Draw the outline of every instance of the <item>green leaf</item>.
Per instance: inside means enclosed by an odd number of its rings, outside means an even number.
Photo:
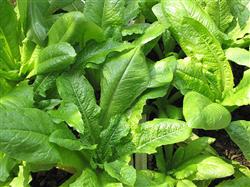
[[[146,88],[148,84],[149,80],[149,71],[144,56],[139,48],[137,48],[124,53],[112,58],[107,62],[105,64],[103,68],[103,73],[101,81],[101,96],[100,105],[102,109],[101,118],[102,126],[106,126],[113,115],[121,114],[127,110],[133,102]]]
[[[69,126],[73,128],[78,132],[83,134],[84,132],[84,127],[83,123],[82,116],[77,106],[73,103],[62,103],[58,109],[58,110],[49,111],[49,113],[52,117],[53,118],[52,120],[56,123],[60,123],[63,121],[65,121]]]
[[[96,147],[96,145],[92,145],[86,142],[80,141],[82,140],[76,139],[76,138],[70,131],[66,130],[56,130],[50,135],[49,140],[49,141],[58,145],[62,147],[72,151],[89,150],[94,150]]]
[[[142,187],[140,186],[147,187],[175,187],[176,181],[172,178],[169,176],[165,176],[164,174],[160,173],[150,170],[139,170],[136,175],[137,175],[135,186],[138,187]]]
[[[177,62],[175,57],[174,56],[170,56],[157,62],[151,67],[150,72],[151,79],[148,87],[151,88],[155,87],[159,87],[164,86],[171,82],[173,79],[174,72],[176,68]]]
[[[101,162],[107,160],[112,154],[112,148],[115,148],[116,145],[120,143],[122,138],[126,137],[129,133],[129,131],[130,129],[125,120],[121,119],[120,116],[116,116],[111,119],[111,120],[108,127],[100,133],[100,141],[97,152],[99,159]]]
[[[218,187],[245,187],[249,185],[250,183],[250,178],[245,176],[244,176],[230,180],[225,180],[227,181],[222,182],[218,185],[215,186]]]
[[[227,1],[229,0],[216,0],[212,1],[206,0],[205,1],[206,6],[204,7],[206,11],[210,16],[216,24],[219,29],[223,32],[228,28],[230,23],[232,22],[233,18],[232,14],[231,14],[229,5]]]
[[[222,178],[230,176],[234,174],[234,170],[233,166],[227,163],[218,157],[203,155],[205,156],[198,156],[189,160],[189,161],[183,164],[179,167],[175,169],[174,168],[173,175],[178,179],[182,179],[201,180],[207,180],[211,179]]]
[[[85,169],[80,176],[80,177],[77,178],[76,181],[69,185],[69,187],[99,187],[99,184],[97,176],[94,171],[93,171],[90,169]]]
[[[195,0],[174,0],[176,1],[168,0],[163,0],[162,3],[162,9],[164,14],[171,25],[170,28],[171,32],[173,32],[177,40],[179,40],[179,37],[184,33],[189,33],[191,32],[184,29],[186,28],[183,28],[183,20],[187,18],[191,18],[199,23],[204,25],[211,34],[212,35],[216,37],[219,41],[223,41],[227,39],[225,34],[221,32],[217,26],[214,21],[198,4]],[[184,37],[185,39],[185,36],[181,36]]]
[[[192,159],[197,156],[198,156],[204,152],[209,146],[209,145],[215,141],[215,139],[208,137],[201,137],[197,139],[190,142],[184,147],[179,147],[176,151],[173,157],[172,164],[172,168],[175,168],[179,166],[183,163],[188,161],[188,160]]]
[[[196,187],[196,186],[192,181],[188,180],[180,180],[179,182],[178,180],[176,187]]]
[[[140,124],[139,128],[135,137],[136,147],[136,152],[139,153],[146,153],[150,154],[156,152],[156,148],[162,145],[165,145],[177,143],[185,140],[189,137],[191,133],[191,129],[187,126],[185,122],[180,121],[171,119],[166,119],[163,118],[159,119],[155,119],[152,121],[147,122]]]
[[[54,44],[56,44],[60,42],[67,42],[73,44],[76,42],[81,42],[79,43],[85,44],[88,40],[93,39],[99,41],[103,39],[103,35],[102,31],[97,25],[90,21],[86,19],[84,15],[80,12],[75,11],[77,12],[71,12],[67,13],[62,16],[53,24],[48,33],[49,41],[49,45]]]
[[[225,50],[225,52],[227,59],[236,63],[240,65],[244,65],[245,66],[250,67],[250,52],[245,49],[239,48],[229,48]]]
[[[0,17],[2,18],[0,21],[0,31],[3,35],[6,39],[6,41],[12,57],[18,61],[20,57],[19,44],[19,40],[20,32],[18,26],[17,17],[13,6],[6,0],[0,0],[0,5],[1,3],[0,10]]]
[[[22,82],[20,82],[15,88],[8,93],[2,97],[0,97],[0,106],[16,108],[19,107],[25,107],[27,108],[32,107],[33,103],[33,90],[31,86],[30,87],[26,81]]]
[[[70,71],[72,72],[65,73],[60,76],[57,80],[57,85],[58,91],[60,95],[64,102],[65,103],[74,103],[78,108],[81,114],[83,122],[85,132],[87,137],[91,136],[93,140],[97,138],[99,134],[100,130],[99,123],[99,115],[100,109],[96,102],[93,88],[92,87],[81,71]]]
[[[85,65],[89,63],[96,64],[98,65],[104,62],[106,58],[110,53],[115,52],[120,52],[133,48],[134,46],[129,43],[125,42],[121,43],[113,40],[114,39],[110,39],[106,41],[101,43],[88,43],[81,53],[80,51],[78,62],[79,61]]]
[[[250,70],[246,70],[244,73],[243,77],[239,84],[238,84],[236,88],[233,89],[233,92],[229,93],[224,99],[222,103],[222,105],[229,106],[239,106],[246,105],[250,104],[250,97],[249,93],[250,89]]]
[[[123,38],[125,36],[130,36],[134,34],[141,34],[145,33],[145,30],[151,25],[147,23],[136,23],[132,25],[129,25],[123,28],[122,30],[122,34]]]
[[[0,182],[5,182],[11,174],[11,172],[17,164],[18,162],[15,160],[11,158],[5,154],[4,154],[0,152]]]
[[[48,26],[46,22],[47,12],[49,5],[48,1],[47,0],[43,1],[37,0],[31,0],[33,1],[29,1],[29,10],[30,26],[28,34],[27,34],[30,39],[39,45],[42,46],[45,44],[45,39],[47,38],[47,34]]]
[[[116,179],[126,185],[133,186],[136,180],[136,170],[131,166],[129,166],[126,162],[118,160],[116,160],[116,161],[108,163],[104,163],[104,168],[105,170],[108,174]]]
[[[146,44],[160,36],[165,30],[165,28],[162,24],[158,22],[155,22],[153,23],[147,28],[145,32],[141,37],[134,41],[134,44],[137,45],[142,46]]]
[[[241,120],[239,121],[233,121],[226,129],[227,132],[232,140],[239,146],[247,160],[250,160],[250,122],[248,121]]]
[[[51,89],[56,87],[56,79],[58,76],[58,74],[52,72],[44,75],[39,75],[37,76],[33,85],[34,89],[33,87],[34,95],[34,99],[37,100],[41,97],[45,98],[47,94],[46,92]]]
[[[110,26],[113,27],[117,27],[123,24],[123,18],[125,5],[125,1],[123,0],[86,0],[85,6],[84,9],[84,14],[87,18],[95,23],[101,27],[105,29]]]
[[[230,65],[226,58],[224,53],[218,41],[214,37],[203,25],[196,21],[190,18],[184,18],[184,20],[181,31],[178,31],[178,33],[174,33],[177,39],[183,50],[195,63],[193,66],[199,66],[196,68],[200,70],[205,83],[209,85],[209,87],[215,95],[208,96],[211,100],[217,99],[221,99],[223,95],[232,90],[233,86],[233,77]],[[191,70],[188,68],[186,73],[184,68],[177,76],[177,80],[180,79],[180,85],[177,87],[183,86],[185,90],[190,89],[194,91],[200,92],[200,93],[206,95],[207,90],[201,92],[199,87],[196,85],[190,85],[189,80],[196,79],[196,74],[189,75]]]
[[[11,50],[11,48],[7,42],[7,40],[2,31],[0,27],[0,47],[1,45],[0,52],[1,56],[0,57],[0,65],[1,65],[0,69],[5,70],[11,70],[16,69],[17,66],[16,66]]]
[[[16,187],[18,186],[27,187],[31,186],[28,184],[31,182],[32,178],[30,174],[30,172],[27,166],[19,166],[19,169],[18,176],[13,179],[10,184],[11,187]]]
[[[190,92],[185,95],[184,99],[183,108],[183,112],[185,119],[187,122],[189,127],[194,128],[199,128],[207,130],[213,130],[222,129],[228,126],[231,120],[231,115],[229,111],[221,105],[216,103],[214,103],[206,97],[196,92]]]
[[[30,108],[22,109],[14,108],[0,107],[0,115],[1,123],[0,130],[0,150],[14,158],[19,160],[23,160],[29,162],[44,164],[44,163],[48,164],[55,163],[59,160],[59,155],[56,149],[53,145],[49,143],[49,135],[56,130],[56,126],[52,123],[48,115],[42,111],[37,109]]]
[[[38,59],[35,64],[34,68],[30,74],[27,76],[30,77],[39,74],[43,74],[53,72],[59,72],[67,68],[70,64],[74,63],[74,61],[76,54],[74,49],[70,44],[63,42],[57,44],[51,45],[43,49],[40,53]]]

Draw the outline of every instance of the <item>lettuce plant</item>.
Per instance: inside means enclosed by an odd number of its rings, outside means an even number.
[[[217,187],[234,186],[246,186],[250,184],[250,172],[247,167],[218,155],[211,145],[215,142],[214,138],[198,135],[199,129],[216,131],[223,128],[241,150],[248,161],[250,157],[250,122],[243,119],[232,121],[231,113],[239,107],[250,104],[250,55],[249,51],[250,37],[250,3],[244,0],[66,0],[17,0],[11,3],[7,0],[0,0],[0,182],[0,186],[29,186],[32,179],[31,172],[47,171],[54,167],[68,172],[73,175],[60,186],[76,187],[147,186],[208,187],[216,179],[224,179]],[[235,85],[231,64],[238,64],[244,68],[244,74],[239,84]],[[156,163],[154,170],[147,168],[147,155],[154,155]]]

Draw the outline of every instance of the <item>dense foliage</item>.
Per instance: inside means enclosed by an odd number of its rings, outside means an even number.
[[[224,129],[241,150],[247,160],[250,160],[250,122],[245,120],[232,120],[231,113],[239,107],[250,104],[250,54],[249,50],[250,38],[250,4],[248,0],[66,0],[17,0],[11,3],[7,0],[0,0],[0,186],[29,186],[32,172],[45,171],[55,167],[73,174],[62,186],[79,187],[118,187],[125,186],[148,187],[194,187],[207,187],[215,179],[231,177],[222,181],[217,187],[245,187],[250,185],[250,172],[247,167],[218,155],[211,145],[216,139],[204,136],[199,137],[199,129],[206,131]],[[236,83],[231,66],[237,64],[245,69],[243,77]],[[154,155],[156,162],[154,170],[147,169],[147,154]]]

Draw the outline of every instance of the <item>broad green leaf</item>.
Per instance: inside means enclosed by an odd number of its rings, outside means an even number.
[[[0,98],[2,97],[12,90],[15,85],[16,84],[3,78],[0,78]]]
[[[27,18],[29,14],[28,9],[29,5],[29,1],[27,0],[16,0],[17,14],[18,15],[21,26],[21,29],[23,33],[26,33],[27,32],[28,20]]]
[[[81,53],[80,51],[78,62],[79,61],[85,65],[89,63],[96,64],[98,65],[104,62],[106,58],[110,53],[115,52],[120,52],[133,48],[134,46],[129,43],[125,42],[121,43],[113,40],[114,39],[110,39],[106,41],[101,43],[88,43]]]
[[[111,119],[111,120],[108,127],[100,133],[100,141],[97,152],[99,160],[102,162],[103,161],[108,160],[108,159],[112,154],[112,149],[114,149],[116,145],[118,145],[121,141],[122,138],[126,137],[129,133],[129,131],[130,129],[125,120],[122,119],[118,116],[116,116]]]
[[[169,176],[165,176],[164,174],[160,173],[150,170],[137,170],[137,176],[136,180],[135,187],[167,187],[175,187],[176,183],[176,181],[172,178]]]
[[[205,4],[206,4],[204,8],[206,11],[210,16],[216,24],[219,29],[223,32],[228,28],[230,23],[232,22],[233,18],[232,14],[231,14],[229,5],[228,4],[227,0],[215,0],[211,1],[209,0],[205,0],[204,3]]]
[[[11,49],[11,48],[7,42],[6,38],[3,33],[0,27],[0,47],[1,45],[0,52],[1,56],[0,57],[0,69],[4,70],[8,71],[6,70],[11,70],[16,68],[17,67],[16,65],[10,49]]]
[[[152,7],[152,10],[154,14],[157,18],[159,22],[167,28],[171,25],[168,24],[170,24],[168,20],[166,18],[163,12],[161,5],[161,3],[159,3],[155,5]]]
[[[56,87],[56,79],[58,76],[58,74],[53,72],[43,75],[39,75],[37,76],[33,85],[34,99],[36,100],[40,98],[41,97],[45,98],[46,97],[46,93],[48,90],[53,88]]]
[[[31,186],[28,184],[31,182],[32,178],[30,174],[30,172],[27,166],[19,166],[19,169],[18,176],[13,179],[10,184],[11,187],[16,187],[18,186],[27,187]]]
[[[72,72],[65,73],[60,76],[57,80],[57,85],[58,91],[61,97],[65,103],[74,103],[78,108],[81,114],[83,122],[85,132],[87,137],[91,136],[93,140],[97,138],[99,133],[100,128],[98,123],[99,121],[99,115],[100,109],[96,102],[93,88],[92,87],[81,71],[70,71]]]
[[[104,163],[104,169],[108,174],[116,179],[126,185],[133,186],[136,180],[136,170],[132,167],[134,166],[129,166],[126,162],[118,160],[116,160],[116,161],[108,163]]]
[[[30,26],[28,34],[27,34],[30,39],[36,43],[41,46],[44,46],[45,42],[46,37],[47,39],[47,34],[48,26],[46,22],[47,12],[49,5],[49,4],[48,0],[41,1],[39,0],[31,0],[33,1],[29,1],[29,8],[28,6],[29,12]]]
[[[233,92],[227,95],[226,96],[223,101],[222,104],[222,105],[229,106],[239,106],[246,105],[250,104],[250,96],[249,91],[250,93],[250,70],[246,70],[244,73],[243,77],[239,84],[238,84],[236,88],[233,89]]]
[[[55,44],[59,42],[67,42],[73,44],[76,42],[81,42],[79,43],[85,44],[88,40],[93,39],[98,40],[96,41],[102,40],[103,36],[102,35],[102,31],[97,25],[90,21],[86,19],[84,15],[80,12],[75,11],[77,12],[71,12],[67,13],[62,16],[53,24],[48,33],[49,41],[49,45]]]
[[[54,122],[56,123],[60,123],[63,121],[65,121],[69,126],[73,128],[78,132],[83,134],[84,132],[84,127],[83,123],[82,116],[77,106],[73,103],[62,103],[58,109],[58,110],[49,111],[49,113],[52,117]]]
[[[80,177],[77,178],[76,181],[69,185],[69,187],[99,187],[99,184],[97,176],[94,171],[93,171],[90,169],[85,169],[80,176]]]
[[[138,34],[137,35],[145,33],[145,30],[151,25],[147,23],[134,23],[136,24],[129,25],[123,28],[122,30],[122,34],[123,38],[125,36],[130,36],[134,34]]]
[[[244,65],[245,66],[250,67],[250,52],[245,49],[239,48],[229,48],[225,50],[225,52],[227,59],[236,63],[240,65]]]
[[[0,150],[5,153],[16,159],[39,164],[47,164],[56,163],[60,159],[59,155],[56,149],[53,145],[49,143],[49,136],[52,132],[56,130],[56,126],[52,123],[48,115],[44,112],[40,110],[31,108],[23,109],[12,108],[4,107],[0,107],[0,117],[1,121],[0,132]]]
[[[0,182],[5,182],[8,178],[10,176],[11,172],[17,164],[18,162],[15,160],[11,158],[5,154],[4,154],[0,152]]]
[[[192,181],[188,180],[180,180],[179,182],[178,180],[176,187],[197,187]]]
[[[250,122],[248,121],[241,120],[239,121],[233,121],[226,129],[227,132],[232,140],[239,146],[247,160],[250,160]]]
[[[250,183],[250,178],[245,176],[244,176],[230,180],[227,180],[222,182],[218,185],[215,186],[217,187],[245,187],[249,185]]]
[[[144,56],[139,48],[134,49],[129,51],[130,52],[123,53],[110,59],[108,62],[106,62],[103,68],[103,72],[101,82],[101,96],[100,105],[102,109],[101,116],[101,121],[103,126],[107,126],[108,123],[112,116],[125,112],[135,100],[146,88],[148,84],[149,80],[149,71]]]
[[[233,166],[227,163],[218,157],[213,156],[209,156],[203,155],[205,156],[199,156],[191,159],[177,168],[173,170],[173,174],[177,179],[181,179],[202,180],[207,180],[211,179],[222,178],[230,176],[234,174],[234,170]]]
[[[222,99],[223,95],[232,90],[233,86],[233,77],[230,65],[225,56],[224,52],[221,47],[219,42],[214,37],[204,26],[197,21],[190,18],[184,18],[181,30],[173,33],[183,50],[195,63],[193,66],[198,66],[197,69],[200,69],[202,77],[206,83],[212,91],[217,96],[208,96],[211,100],[218,99]],[[183,88],[180,87],[181,90],[191,89],[191,90],[199,92],[205,95],[208,90],[200,92],[200,88],[196,85],[190,85],[189,80],[194,81],[195,74],[192,76],[189,75],[191,70],[187,69],[186,73],[184,68],[184,71],[180,72],[179,77],[177,72],[177,79],[180,83]]]
[[[158,22],[155,22],[153,23],[147,28],[145,32],[141,37],[134,41],[134,44],[137,45],[142,46],[146,44],[160,36],[165,30],[165,28],[162,24]]]
[[[85,6],[84,9],[84,14],[87,18],[95,23],[101,27],[105,29],[110,26],[113,27],[122,25],[124,20],[123,19],[124,14],[125,2],[124,0],[86,0]]]
[[[3,33],[3,37],[6,38],[7,46],[8,44],[8,49],[10,52],[12,57],[18,61],[20,57],[19,44],[19,40],[20,32],[18,26],[17,18],[16,14],[14,10],[14,6],[11,5],[8,0],[0,0],[0,5],[1,3],[0,10],[0,18],[1,16],[0,23],[0,37],[2,41],[2,36],[1,36]],[[1,48],[0,52],[2,50]]]
[[[173,157],[172,164],[172,168],[176,168],[177,167],[181,164],[203,153],[209,146],[209,145],[215,141],[215,139],[208,137],[201,137],[197,139],[190,142],[184,147],[179,147],[176,151]]]
[[[162,3],[162,9],[167,19],[170,23],[171,24],[170,29],[174,34],[178,41],[183,32],[184,33],[189,33],[193,31],[188,31],[183,28],[183,20],[186,18],[191,18],[200,23],[204,25],[211,34],[212,35],[216,37],[219,41],[224,41],[226,38],[227,40],[226,35],[221,32],[217,26],[214,21],[199,5],[195,0],[173,0],[175,1],[169,0],[163,0]],[[181,36],[184,37],[185,39],[185,36]]]
[[[135,134],[136,152],[139,153],[146,153],[150,154],[156,152],[156,148],[162,145],[165,145],[177,143],[185,140],[189,137],[191,133],[191,129],[187,126],[185,122],[180,121],[171,119],[166,119],[163,118],[159,119],[155,119],[152,121],[147,122],[140,124],[139,128],[136,135]]]
[[[174,73],[177,63],[176,58],[172,56],[171,56],[154,63],[150,69],[150,73],[151,79],[148,87],[151,88],[156,87],[160,87],[166,85],[172,81]]]
[[[76,54],[74,48],[69,44],[65,42],[62,42],[57,44],[51,45],[43,49],[40,53],[36,62],[33,70],[32,71],[28,76],[29,77],[34,76],[32,75],[43,74],[53,72],[59,72],[67,68],[70,64],[74,63],[74,61]]]
[[[82,140],[76,139],[76,137],[68,130],[56,130],[50,135],[49,140],[49,141],[67,149],[74,151],[87,150],[93,150],[97,147],[94,145],[92,145],[86,142],[80,141]]]
[[[28,84],[25,80],[24,82],[20,82],[15,88],[8,93],[2,97],[0,97],[0,107],[2,106],[15,108],[20,107],[28,108],[33,106],[33,91],[32,87],[28,85]]]
[[[214,103],[206,97],[196,92],[190,92],[185,95],[183,105],[183,114],[187,123],[189,127],[194,128],[199,128],[207,130],[213,130],[222,129],[228,126],[231,120],[231,115],[229,111],[221,105],[216,103]]]

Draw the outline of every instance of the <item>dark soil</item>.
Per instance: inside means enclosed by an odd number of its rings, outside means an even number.
[[[31,184],[30,182],[31,187],[55,187],[59,186],[72,176],[73,175],[69,173],[58,169],[54,168],[52,169],[44,172],[32,173],[32,179]]]

